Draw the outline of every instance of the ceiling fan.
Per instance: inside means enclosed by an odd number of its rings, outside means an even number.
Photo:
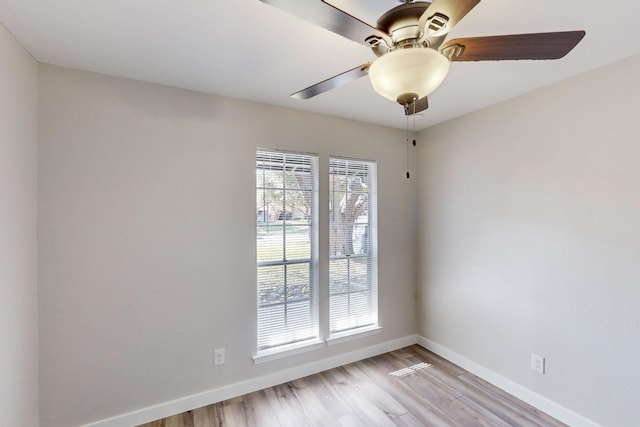
[[[373,89],[380,95],[403,106],[407,116],[428,109],[427,95],[440,85],[448,73],[450,62],[455,61],[542,60],[562,58],[574,48],[585,35],[585,31],[572,31],[461,38],[445,41],[450,30],[478,4],[481,0],[435,0],[431,2],[404,0],[381,16],[374,27],[325,0],[260,0],[370,48],[377,57],[374,61],[363,64],[292,94],[294,98],[307,99],[369,74]]]

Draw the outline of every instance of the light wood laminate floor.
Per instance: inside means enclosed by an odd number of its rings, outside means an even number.
[[[246,426],[285,427],[322,426],[332,427],[417,426],[566,426],[558,421],[468,372],[419,346],[415,345],[317,374],[160,420],[145,424],[140,427],[242,427]]]

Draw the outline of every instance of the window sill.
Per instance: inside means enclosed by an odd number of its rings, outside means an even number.
[[[335,334],[329,337],[326,341],[328,346],[330,346],[357,339],[378,334],[381,332],[382,328],[381,326],[375,325],[356,329],[348,331]]]
[[[254,364],[257,365],[275,360],[292,356],[319,349],[325,346],[325,341],[315,339],[311,340],[287,345],[280,346],[276,348],[260,351],[253,357]]]

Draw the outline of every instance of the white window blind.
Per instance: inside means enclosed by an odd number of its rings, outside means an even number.
[[[330,297],[329,308],[330,334],[334,335],[363,327],[377,325],[377,261],[376,162],[337,158],[330,158],[330,246],[329,291]]]
[[[318,159],[313,155],[258,150],[256,154],[256,181],[257,225],[256,230],[257,270],[258,351],[307,340],[318,338],[317,241],[317,192],[318,184],[317,169]]]

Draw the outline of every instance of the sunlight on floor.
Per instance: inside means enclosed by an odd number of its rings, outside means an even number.
[[[408,375],[417,371],[431,367],[433,365],[426,363],[423,362],[418,364],[389,373],[389,375],[394,375],[392,376],[400,377]]]

